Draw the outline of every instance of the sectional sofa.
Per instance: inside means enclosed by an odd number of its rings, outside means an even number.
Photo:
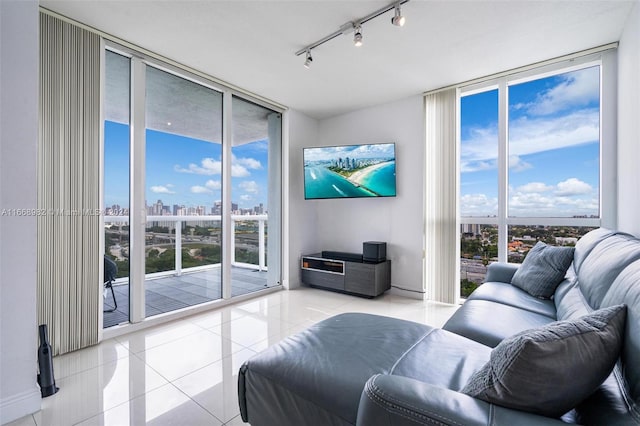
[[[568,271],[559,259],[568,253],[548,251],[537,263],[530,253],[522,266],[498,263],[490,266],[486,280],[441,329],[397,319],[366,314],[348,313],[329,318],[255,356],[242,365],[239,375],[239,402],[242,419],[253,426],[270,425],[560,425],[568,423],[603,425],[640,425],[640,241],[631,235],[600,228],[585,235],[569,253]],[[559,274],[560,282],[554,282],[546,299],[538,294],[540,280]]]

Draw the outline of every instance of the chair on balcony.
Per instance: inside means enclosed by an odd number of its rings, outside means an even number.
[[[104,256],[104,272],[103,277],[104,285],[104,289],[110,289],[113,299],[114,305],[113,309],[104,310],[104,312],[114,312],[117,308],[117,303],[115,295],[113,288],[113,282],[115,281],[118,269],[116,263],[112,260],[106,256]]]

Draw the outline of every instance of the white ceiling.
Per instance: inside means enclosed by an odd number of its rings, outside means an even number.
[[[352,0],[348,1],[266,0],[257,1],[185,0],[73,0],[69,1],[41,0],[42,6],[264,97],[319,119],[421,93],[426,91],[605,44],[619,40],[626,19],[636,0],[506,1],[458,1],[412,0],[401,8],[408,21],[401,29],[390,24],[392,11],[363,25],[364,46],[354,48],[351,36],[341,36],[313,50],[313,63],[310,69],[303,68],[304,57],[293,55],[296,51],[338,29],[342,24],[364,16],[393,1]]]

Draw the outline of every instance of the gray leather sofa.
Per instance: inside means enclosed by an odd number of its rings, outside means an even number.
[[[249,360],[241,367],[239,377],[239,402],[242,419],[254,425],[357,425],[366,426],[389,425],[549,425],[570,423],[604,425],[640,425],[640,241],[629,235],[604,229],[597,229],[584,236],[577,244],[572,265],[550,301],[537,299],[509,284],[518,265],[492,264],[485,281],[441,329],[402,320],[365,314],[348,313],[332,317],[280,342]],[[613,371],[596,392],[560,418],[550,418],[489,403],[460,392],[471,376],[489,360],[492,348],[504,339],[520,331],[564,319],[575,319],[596,309],[626,303],[627,310],[621,354]]]

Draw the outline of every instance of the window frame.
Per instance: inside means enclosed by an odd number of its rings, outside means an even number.
[[[617,115],[616,104],[617,97],[616,56],[615,48],[538,67],[533,67],[525,71],[503,75],[474,84],[459,87],[457,95],[457,147],[459,153],[461,146],[461,98],[467,96],[498,88],[498,213],[496,217],[480,217],[460,216],[460,186],[461,178],[460,155],[458,155],[457,173],[458,177],[458,192],[457,203],[458,219],[457,228],[464,224],[498,225],[498,261],[507,262],[508,229],[510,225],[575,226],[604,227],[615,228],[617,221],[617,201],[616,178],[617,173],[616,124]],[[508,217],[508,211],[508,96],[509,86],[590,67],[595,65],[600,66],[600,117],[599,218]],[[456,286],[461,285],[457,279]]]
[[[145,250],[145,232],[147,211],[145,207],[146,178],[145,165],[146,135],[146,108],[145,101],[146,79],[146,67],[151,67],[215,91],[222,95],[222,239],[222,293],[220,301],[243,300],[243,295],[231,296],[231,264],[228,258],[232,248],[231,200],[232,192],[231,157],[233,120],[232,100],[234,96],[270,110],[281,115],[280,170],[279,191],[280,189],[279,212],[280,229],[284,229],[285,217],[285,159],[286,136],[284,131],[287,109],[252,95],[238,88],[199,74],[176,63],[170,62],[102,37],[101,46],[101,83],[102,91],[101,105],[104,103],[105,61],[105,52],[109,51],[130,59],[131,70],[130,79],[130,146],[129,219],[130,229],[129,322],[126,327],[134,326],[139,323],[154,324],[163,320],[145,315],[145,283],[146,275],[144,266]],[[283,232],[279,237],[279,285],[271,287],[268,290],[284,286],[286,266],[285,236]],[[193,305],[187,310],[168,313],[161,318],[177,318],[201,310],[198,305]],[[99,328],[100,339],[121,334],[123,329],[103,329],[101,314]],[[100,205],[104,205],[104,164],[101,158],[100,173]],[[101,152],[104,152],[104,125],[100,129]],[[101,122],[104,123],[104,112],[101,106]],[[104,236],[101,232],[101,247],[104,247]],[[104,228],[104,217],[101,217],[101,228]]]

